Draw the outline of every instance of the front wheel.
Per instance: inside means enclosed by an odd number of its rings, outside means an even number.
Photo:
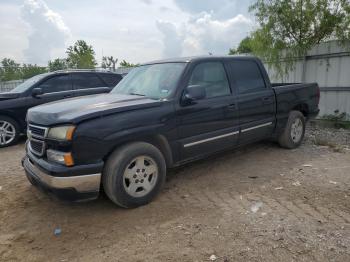
[[[135,142],[123,146],[112,153],[106,163],[103,174],[103,186],[107,195],[113,202],[122,207],[128,208],[137,207],[148,203],[157,195],[165,181],[166,173],[166,164],[162,153],[154,146],[150,144],[142,142]]]
[[[18,141],[20,132],[19,131],[19,126],[16,121],[11,118],[4,116],[0,116],[0,148],[10,146],[14,144]]]
[[[291,111],[289,115],[289,116],[285,129],[279,138],[279,145],[285,148],[292,149],[298,147],[301,143],[303,139],[305,132],[305,119],[303,115],[300,111]]]

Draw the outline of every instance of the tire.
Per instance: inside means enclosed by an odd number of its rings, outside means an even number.
[[[280,146],[288,149],[292,149],[297,148],[301,144],[304,137],[305,131],[305,119],[303,114],[299,111],[291,111],[289,115],[287,123],[285,128],[283,132],[279,137],[278,141],[279,141]]]
[[[9,117],[5,116],[0,116],[0,148],[7,147],[16,144],[19,138],[20,134],[20,128],[17,122],[13,119]]]
[[[150,144],[142,142],[136,142],[134,143],[127,144],[115,150],[108,158],[103,171],[102,181],[105,193],[115,204],[125,208],[133,208],[147,204],[158,194],[164,183],[166,178],[166,164],[162,153],[154,146]]]

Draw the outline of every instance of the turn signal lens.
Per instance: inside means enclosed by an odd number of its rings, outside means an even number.
[[[64,161],[66,166],[73,166],[74,164],[74,163],[71,153],[68,153],[64,155]]]
[[[47,156],[48,160],[54,162],[68,166],[72,166],[74,165],[74,161],[71,153],[62,152],[54,150],[49,149],[48,151],[47,149]]]

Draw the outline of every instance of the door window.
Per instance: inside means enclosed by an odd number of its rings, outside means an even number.
[[[225,70],[221,62],[206,62],[200,64],[196,66],[193,72],[189,82],[189,86],[192,85],[199,85],[204,87],[206,91],[206,98],[210,98],[223,96],[230,95],[231,93]]]
[[[84,89],[102,87],[106,87],[106,84],[102,82],[102,81],[97,75],[89,73],[82,73],[80,74],[72,74],[74,89]]]
[[[51,93],[58,92],[67,91],[71,90],[71,81],[69,75],[60,75],[52,77],[41,84],[38,87],[42,89],[43,91],[43,93]]]
[[[229,63],[233,75],[235,80],[235,84],[239,93],[241,94],[245,93],[254,92],[261,90],[265,90],[265,83],[262,75],[257,63],[253,61],[248,61],[236,60]]]

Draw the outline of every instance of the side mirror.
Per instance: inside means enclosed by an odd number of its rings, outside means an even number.
[[[37,97],[43,94],[43,92],[42,88],[34,88],[32,91],[32,95],[33,97]]]
[[[183,99],[184,104],[186,105],[194,103],[194,101],[204,99],[206,96],[206,91],[204,87],[200,85],[191,85],[186,88],[185,91]]]

